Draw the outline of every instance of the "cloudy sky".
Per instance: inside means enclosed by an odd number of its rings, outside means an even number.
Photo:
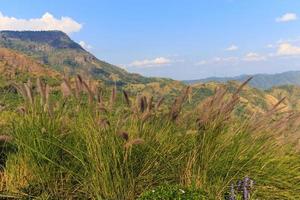
[[[300,0],[294,0],[75,0],[27,0],[1,0],[0,13],[0,30],[61,30],[65,32],[74,40],[101,59],[124,68],[132,72],[137,72],[147,76],[154,76],[169,77],[182,80],[195,79],[212,76],[230,76],[242,74],[265,73],[274,73],[292,70],[300,70]]]

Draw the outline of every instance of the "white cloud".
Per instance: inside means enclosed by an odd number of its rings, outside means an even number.
[[[92,48],[92,46],[83,41],[81,41],[78,43],[82,46],[81,47],[87,50],[93,49]]]
[[[237,57],[215,57],[215,58],[208,60],[202,60],[196,63],[195,65],[199,66],[203,65],[207,65],[222,64],[230,63],[231,64],[237,63],[240,59]]]
[[[195,65],[199,66],[206,65],[218,65],[227,64],[234,65],[238,64],[242,62],[249,62],[262,61],[267,60],[268,57],[263,55],[258,54],[258,53],[251,52],[242,57],[217,57],[210,59],[206,60],[202,60],[195,64]]]
[[[66,17],[56,18],[51,14],[47,12],[42,16],[40,18],[24,19],[6,16],[4,15],[0,12],[0,30],[14,30],[19,31],[30,30],[34,31],[49,30],[59,30],[69,34],[71,33],[80,31],[82,27],[82,25],[71,18],[70,17]]]
[[[296,56],[300,55],[300,47],[296,46],[291,45],[293,44],[287,43],[281,43],[278,48],[277,51],[277,55],[282,56]]]
[[[232,45],[225,49],[227,51],[235,51],[239,49],[238,46],[237,46],[233,44],[234,45]]]
[[[283,15],[282,16],[277,18],[276,21],[277,22],[285,22],[294,21],[298,19],[297,15],[294,13],[287,13]]]
[[[154,59],[149,59],[133,61],[129,66],[136,67],[155,67],[160,66],[167,65],[171,63],[171,60],[167,58],[163,57],[159,57]]]
[[[266,57],[259,54],[257,53],[251,52],[247,54],[246,54],[244,58],[242,59],[245,61],[251,62],[260,61],[266,60]]]

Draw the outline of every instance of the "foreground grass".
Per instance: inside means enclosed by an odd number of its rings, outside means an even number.
[[[276,114],[277,106],[267,114],[248,116],[238,119],[234,113],[238,103],[238,93],[228,97],[226,90],[219,90],[213,97],[208,99],[192,111],[184,110],[184,103],[188,94],[188,89],[176,99],[173,105],[162,105],[159,100],[155,101],[151,98],[137,97],[137,104],[125,93],[125,98],[117,95],[114,89],[109,100],[103,100],[107,95],[95,102],[94,97],[96,92],[86,89],[89,95],[89,104],[85,95],[72,96],[73,90],[69,86],[63,92],[67,98],[60,97],[57,103],[42,94],[38,97],[25,97],[27,103],[24,110],[14,117],[6,131],[14,140],[9,145],[18,150],[9,154],[4,171],[0,176],[1,195],[5,197],[47,199],[113,199],[147,199],[150,191],[165,185],[174,185],[174,187],[195,188],[201,192],[201,197],[194,199],[223,199],[230,190],[230,185],[245,177],[251,177],[256,183],[251,195],[252,199],[300,199],[300,161],[299,156],[291,144],[286,144],[282,138],[283,133],[288,136],[296,130],[293,122],[297,120],[296,114]]]

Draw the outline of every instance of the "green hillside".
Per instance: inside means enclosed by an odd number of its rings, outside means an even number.
[[[137,74],[129,73],[118,67],[105,62],[98,59],[90,53],[85,50],[78,44],[70,39],[69,36],[62,32],[58,31],[0,31],[0,47],[14,50],[27,55],[37,60],[41,63],[59,71],[67,71],[72,74],[81,73],[103,81],[108,84],[111,84],[115,82],[119,85],[124,85],[130,83],[146,83],[151,82],[156,79],[146,78]]]

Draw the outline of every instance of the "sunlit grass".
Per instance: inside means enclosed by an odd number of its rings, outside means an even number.
[[[230,95],[222,88],[192,111],[184,109],[189,93],[189,89],[184,90],[172,105],[156,105],[160,98],[142,97],[124,97],[114,89],[111,96],[103,95],[90,87],[85,81],[78,77],[79,91],[66,79],[62,91],[65,97],[51,98],[51,93],[46,92],[45,85],[40,86],[39,95],[33,95],[37,92],[21,87],[25,101],[25,109],[10,120],[7,131],[14,139],[11,145],[18,150],[9,154],[6,167],[1,176],[1,188],[3,195],[13,195],[23,198],[33,197],[44,199],[136,199],[145,192],[164,185],[179,185],[186,188],[197,188],[207,195],[207,199],[223,199],[231,184],[247,176],[255,181],[255,189],[251,192],[253,199],[299,199],[300,159],[292,145],[286,145],[277,139],[283,134],[288,135],[289,130],[295,130],[291,122],[299,118],[279,114],[272,118],[277,108],[273,107],[274,113],[239,118],[233,113],[239,102],[238,92]]]

